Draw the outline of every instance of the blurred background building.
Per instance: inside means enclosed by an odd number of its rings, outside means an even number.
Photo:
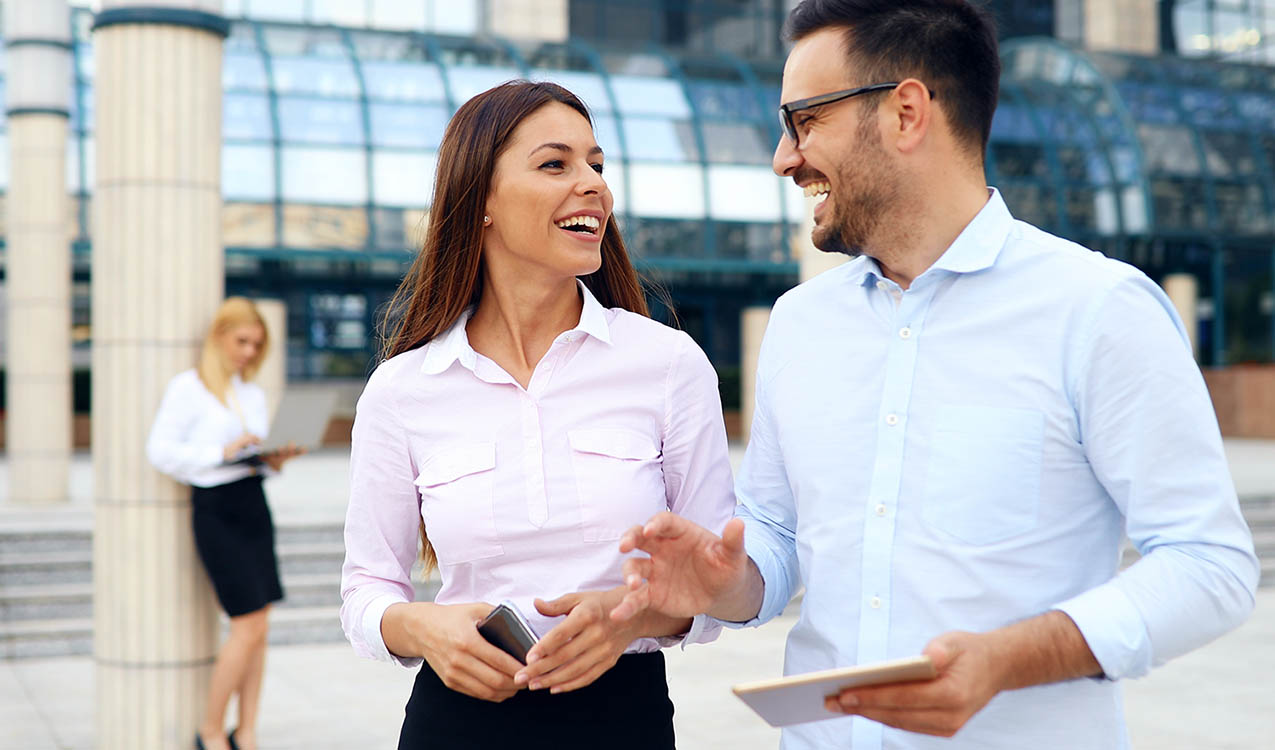
[[[290,380],[362,379],[375,359],[375,319],[420,241],[438,144],[449,116],[469,95],[517,76],[557,80],[581,95],[594,111],[621,227],[640,267],[670,289],[681,322],[720,368],[727,408],[739,407],[742,310],[767,305],[798,280],[800,256],[792,248],[808,209],[798,191],[770,172],[784,48],[778,34],[793,0],[226,0],[223,13],[231,21],[223,65],[222,219],[226,292],[281,299],[287,306],[287,374]],[[1205,367],[1275,362],[1275,12],[1275,0],[995,0],[989,3],[1000,20],[1005,70],[986,171],[1018,217],[1141,267],[1156,280],[1187,273],[1198,356]],[[88,281],[96,140],[92,9],[82,3],[71,12],[73,71],[66,168],[70,205],[66,221],[73,261],[72,328],[76,412],[88,411],[88,350],[92,336]],[[0,192],[10,183],[6,124],[0,120]]]

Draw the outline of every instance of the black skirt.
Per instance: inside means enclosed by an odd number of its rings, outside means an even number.
[[[275,550],[275,534],[271,516],[262,487],[262,476],[253,476],[223,485],[208,488],[194,487],[192,494],[194,537],[197,551],[224,610],[231,617],[252,613],[283,597]]]
[[[467,750],[526,750],[534,748],[632,750],[670,750],[674,749],[673,706],[668,696],[663,653],[624,654],[611,669],[586,688],[556,695],[547,692],[523,690],[501,703],[480,700],[446,688],[427,663],[421,667],[406,709],[398,746],[399,750],[411,750],[463,748]]]

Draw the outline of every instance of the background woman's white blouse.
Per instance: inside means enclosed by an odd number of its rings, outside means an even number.
[[[178,374],[169,382],[154,421],[146,446],[148,460],[160,471],[184,483],[201,487],[219,486],[260,472],[247,465],[225,465],[224,446],[242,435],[246,428],[234,409],[222,403],[206,388],[195,370],[191,369]],[[269,413],[264,391],[256,384],[243,381],[235,374],[230,382],[242,410],[247,430],[265,440],[269,427]]]
[[[668,509],[718,533],[732,515],[735,503],[716,372],[689,335],[620,309],[604,309],[581,284],[584,306],[579,326],[560,335],[537,366],[527,389],[468,345],[465,317],[433,342],[384,362],[372,375],[360,399],[354,426],[341,617],[346,635],[361,656],[391,660],[380,633],[380,620],[388,605],[413,599],[409,573],[417,554],[418,525],[422,517],[439,561],[442,587],[434,601],[441,604],[514,600],[542,636],[556,623],[535,611],[533,598],[552,599],[570,592],[609,589],[622,583],[618,541],[622,531]],[[718,629],[698,617],[686,641],[712,640]],[[639,639],[629,650],[648,651],[660,647],[656,639]],[[396,659],[407,666],[420,660]]]

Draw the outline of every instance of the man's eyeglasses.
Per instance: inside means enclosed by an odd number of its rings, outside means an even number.
[[[844,100],[863,94],[879,91],[891,90],[899,86],[899,82],[877,84],[833,92],[787,103],[780,105],[778,112],[783,132],[792,142],[794,147],[798,145],[799,135],[792,118],[793,113],[804,110]],[[934,98],[934,93],[931,89],[929,98]]]

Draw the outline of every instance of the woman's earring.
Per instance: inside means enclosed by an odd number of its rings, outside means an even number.
[[[490,216],[486,215],[484,215],[483,219],[483,223],[485,226],[491,224],[491,220]]]

